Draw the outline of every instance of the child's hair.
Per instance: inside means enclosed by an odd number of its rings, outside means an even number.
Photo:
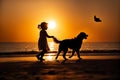
[[[49,23],[44,22],[40,22],[42,23],[38,25],[39,30],[40,29],[43,29],[45,24],[46,25]]]

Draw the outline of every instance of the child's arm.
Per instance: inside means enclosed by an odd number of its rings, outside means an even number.
[[[46,31],[46,36],[49,38],[53,38],[55,36],[49,36]]]

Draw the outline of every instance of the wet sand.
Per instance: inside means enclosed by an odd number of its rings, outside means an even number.
[[[22,56],[18,55],[7,56],[9,55],[5,56],[1,56],[0,58],[0,62],[22,62],[26,61],[29,62],[33,62],[38,61],[35,55],[20,55]],[[87,59],[92,60],[90,59],[97,60],[109,60],[116,59],[120,59],[120,56],[112,55],[108,56],[82,56],[80,57],[84,60],[85,59],[86,60]],[[50,54],[45,56],[44,57],[45,61],[54,61],[56,56],[54,56]],[[67,58],[72,61],[72,60],[76,60],[79,58],[76,56],[71,57],[73,58],[68,58],[70,56],[67,56]],[[64,60],[63,56],[59,56],[58,59],[59,60],[61,61]]]
[[[94,56],[90,57],[89,55],[88,57],[82,56],[83,59],[81,61],[77,61],[77,58],[75,56],[71,59],[65,62],[66,63],[62,63],[63,61],[62,56],[59,57],[60,62],[56,62],[56,61],[52,59],[56,56],[50,57],[52,56],[48,56],[44,57],[46,60],[45,62],[41,63],[38,61],[37,60],[35,57],[31,56],[32,57],[1,57],[0,60],[4,60],[5,61],[0,61],[0,80],[120,80],[120,76],[119,78],[120,72],[120,65],[119,67],[120,61],[119,57],[113,58],[101,58],[99,55],[99,58],[98,58]],[[9,59],[9,60],[6,59],[10,58]],[[10,60],[13,59],[15,60]]]

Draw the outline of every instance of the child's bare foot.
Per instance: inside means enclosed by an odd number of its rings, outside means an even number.
[[[42,58],[38,59],[41,61],[45,61],[46,60]]]
[[[39,59],[40,61],[40,59],[39,55],[36,55],[38,61]]]

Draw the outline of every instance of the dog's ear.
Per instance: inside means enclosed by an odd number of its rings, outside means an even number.
[[[78,38],[82,37],[82,34],[80,32],[77,37]]]

